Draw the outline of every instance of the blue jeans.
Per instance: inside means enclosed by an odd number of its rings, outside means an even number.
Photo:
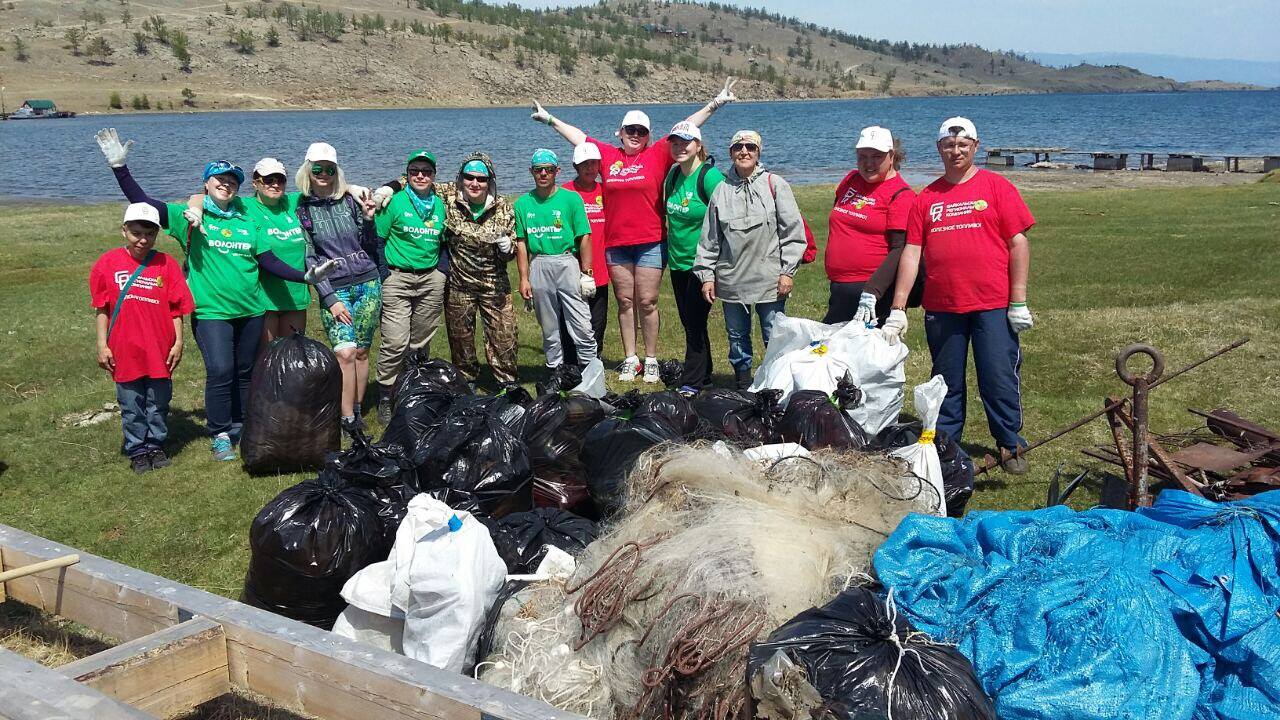
[[[768,345],[775,316],[784,310],[786,301],[785,296],[775,301],[750,305],[736,303],[724,302],[723,307],[729,348],[728,360],[736,372],[749,372],[752,366],[753,352],[751,332],[752,328],[751,310],[753,306],[760,319],[761,335],[764,345]]]
[[[172,393],[172,382],[169,378],[157,379],[143,377],[128,382],[116,383],[117,399],[121,410],[123,437],[123,453],[130,458],[161,449],[167,436],[167,419]]]
[[[657,269],[665,267],[666,255],[665,243],[660,241],[627,246],[606,248],[606,265],[629,265]]]
[[[932,375],[942,375],[949,388],[941,408],[938,427],[959,443],[966,418],[966,366],[971,343],[980,394],[992,437],[1000,448],[1012,450],[1028,445],[1019,433],[1022,428],[1022,414],[1020,390],[1021,353],[1017,336],[1009,326],[1006,309],[958,313],[925,312],[925,331],[933,362]]]
[[[228,433],[234,443],[238,441],[248,403],[250,383],[263,327],[263,316],[259,316],[220,320],[195,318],[192,322],[193,333],[204,362],[206,372],[205,397],[207,428],[211,436]]]

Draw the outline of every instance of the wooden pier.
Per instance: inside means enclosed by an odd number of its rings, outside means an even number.
[[[1280,168],[1280,155],[1255,155],[1220,152],[1168,152],[1134,151],[1130,152],[1074,150],[1066,147],[1047,147],[1020,146],[1016,147],[993,147],[986,150],[986,164],[990,166],[1015,166],[1017,155],[1033,155],[1032,164],[1051,160],[1052,155],[1067,156],[1087,156],[1092,170],[1128,170],[1129,155],[1138,155],[1138,170],[1157,170],[1156,156],[1164,156],[1165,162],[1163,167],[1164,171],[1202,171],[1207,160],[1223,157],[1224,172],[1241,172],[1240,160],[1261,160],[1263,174]]]

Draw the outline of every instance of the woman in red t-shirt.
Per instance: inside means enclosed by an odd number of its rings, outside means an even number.
[[[845,323],[855,319],[862,322],[884,321],[889,312],[899,259],[906,240],[907,218],[916,195],[897,172],[904,157],[900,144],[885,127],[873,126],[862,130],[856,146],[857,168],[849,173],[837,187],[834,205],[829,217],[829,237],[825,252],[825,266],[830,282],[829,307],[823,322],[828,324]]]
[[[616,134],[620,141],[618,147],[591,137],[580,129],[554,117],[535,101],[531,118],[550,126],[575,147],[589,142],[600,150],[604,206],[608,208],[605,221],[606,257],[610,278],[618,304],[618,317],[625,358],[618,369],[618,379],[625,382],[634,381],[642,372],[645,383],[658,383],[657,343],[659,331],[658,297],[665,259],[662,184],[673,162],[665,136],[651,144],[651,124],[645,112],[633,110],[627,112]],[[737,99],[732,92],[734,81],[731,77],[721,92],[705,106],[686,119],[699,127],[720,107]],[[636,333],[637,313],[646,355],[642,364],[637,352]]]

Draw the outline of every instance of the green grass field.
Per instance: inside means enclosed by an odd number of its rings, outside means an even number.
[[[114,401],[113,383],[96,365],[86,276],[97,255],[119,243],[118,220],[123,204],[93,206],[12,206],[0,208],[0,435],[0,521],[227,597],[239,594],[247,559],[247,529],[262,504],[302,476],[250,479],[237,464],[212,463],[202,431],[202,366],[194,342],[188,338],[187,356],[177,374],[170,425],[174,468],[135,477],[119,454],[120,432],[117,420],[85,428],[66,427],[61,418]],[[1114,351],[1132,341],[1147,341],[1164,350],[1172,369],[1244,335],[1254,338],[1248,346],[1154,392],[1152,425],[1162,432],[1193,426],[1185,408],[1227,406],[1264,423],[1280,426],[1280,184],[1262,183],[1241,187],[1036,193],[1027,198],[1040,223],[1031,233],[1033,250],[1030,301],[1038,326],[1024,337],[1025,435],[1032,441],[1101,406],[1104,396],[1125,390],[1112,371]],[[1058,462],[1083,460],[1079,447],[1106,441],[1106,426],[1100,421],[1032,455],[1032,474],[1018,479],[994,472],[979,488],[971,509],[1033,508],[1043,504],[1047,482]],[[803,268],[787,311],[794,316],[822,317],[827,297],[825,277],[820,264]],[[520,311],[520,362],[528,384],[540,378],[540,337],[532,316]],[[919,310],[911,312],[909,384],[928,380],[929,365]],[[797,194],[821,244],[830,188],[803,188]],[[684,351],[669,291],[663,299],[662,357],[676,357]],[[989,441],[976,391],[972,386],[966,440],[977,453]],[[725,372],[723,322],[718,311],[712,318],[719,372]],[[616,363],[621,352],[613,326],[605,357]],[[1072,503],[1086,507],[1096,496],[1084,491]],[[313,336],[320,336],[318,316],[312,311]],[[176,254],[174,243],[165,240],[161,248]]]

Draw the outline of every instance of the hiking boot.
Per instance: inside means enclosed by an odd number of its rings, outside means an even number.
[[[162,449],[154,449],[147,456],[152,469],[158,469],[168,467],[173,464]]]
[[[643,368],[637,356],[630,356],[623,361],[617,368],[619,382],[633,382],[643,369]]]
[[[1001,466],[1004,471],[1014,475],[1025,475],[1029,470],[1029,465],[1025,455],[1015,455],[1002,461]]]
[[[149,455],[144,453],[130,458],[131,468],[135,474],[141,475],[151,470],[152,466]]]
[[[236,453],[232,446],[229,433],[221,433],[212,440],[211,450],[214,461],[224,462],[235,461],[237,457]]]
[[[659,363],[655,357],[646,357],[644,361],[644,366],[643,381],[646,383],[657,383],[660,379]]]
[[[735,388],[740,391],[746,391],[751,385],[753,380],[750,370],[735,370]]]
[[[390,389],[384,387],[380,389],[377,407],[377,415],[380,423],[384,428],[390,423],[393,413],[393,409],[391,393]]]

